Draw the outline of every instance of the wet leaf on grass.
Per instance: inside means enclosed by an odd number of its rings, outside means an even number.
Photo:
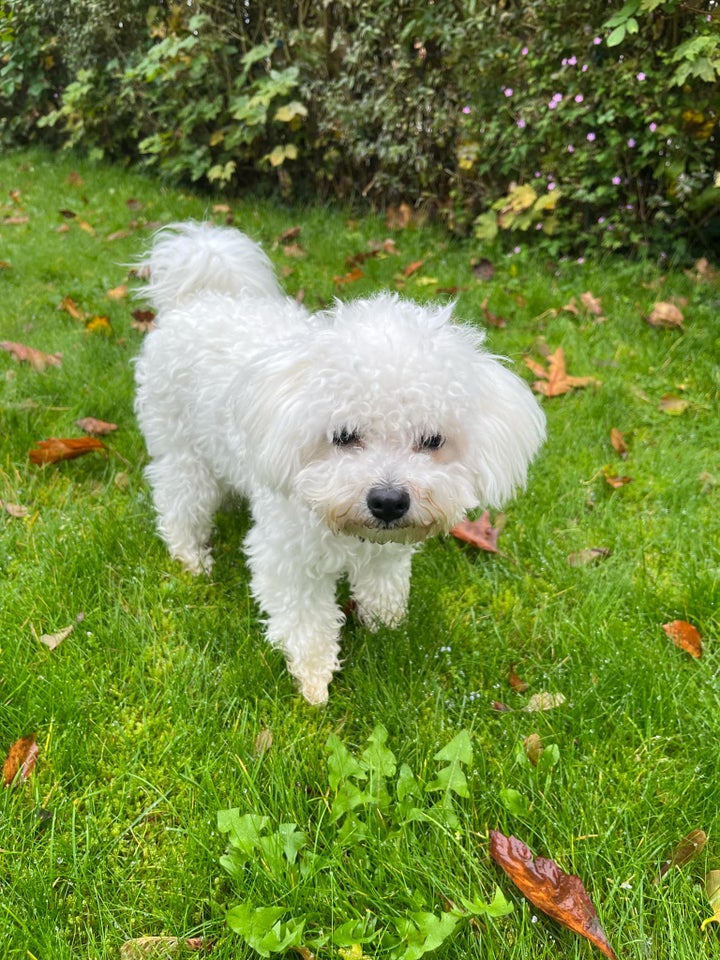
[[[676,646],[688,653],[695,658],[701,658],[703,650],[702,639],[700,634],[696,627],[686,621],[676,620],[662,625],[663,629]]]
[[[29,457],[32,462],[37,465],[53,464],[58,462],[77,458],[89,453],[107,449],[103,442],[93,437],[83,438],[51,438],[44,441],[40,441],[29,452]]]
[[[500,530],[492,526],[489,511],[485,510],[478,519],[474,520],[465,519],[452,528],[451,533],[455,538],[468,543],[484,551],[498,553],[498,539]]]
[[[62,365],[62,353],[47,354],[35,348],[22,344],[10,341],[0,341],[0,348],[10,353],[14,360],[18,362],[28,362],[32,368],[38,372],[43,372],[49,366],[54,366],[58,367]]]
[[[705,845],[707,840],[707,834],[702,830],[696,829],[687,834],[675,847],[670,858],[663,863],[659,871],[658,880],[662,878],[668,871],[674,867],[680,867],[692,860],[701,852]]]
[[[32,734],[18,739],[11,747],[3,765],[3,781],[5,786],[9,787],[16,783],[26,782],[33,769],[38,755],[38,750],[35,735]]]
[[[550,917],[591,942],[610,960],[617,960],[600,923],[596,910],[579,877],[565,873],[553,860],[540,857],[534,858],[530,849],[521,841],[514,837],[507,837],[497,831],[490,831],[490,855],[524,895],[539,909]]]

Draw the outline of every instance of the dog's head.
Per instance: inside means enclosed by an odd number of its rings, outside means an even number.
[[[473,506],[498,506],[525,482],[527,467],[544,438],[544,416],[526,384],[482,347],[483,335],[472,327],[451,323],[451,307],[425,306],[384,294],[342,305],[313,319],[313,333],[276,347],[257,364],[243,404],[248,460],[254,468],[256,481],[302,499],[331,530],[377,541],[417,541],[452,528]]]

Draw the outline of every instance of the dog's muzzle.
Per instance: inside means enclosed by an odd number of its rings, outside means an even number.
[[[387,525],[392,525],[406,515],[410,507],[411,500],[409,492],[403,487],[384,485],[378,485],[369,490],[366,499],[368,509],[374,518]]]

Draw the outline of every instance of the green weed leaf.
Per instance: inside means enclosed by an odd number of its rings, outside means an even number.
[[[249,903],[242,903],[231,909],[226,916],[227,923],[233,931],[239,934],[251,948],[265,958],[274,953],[284,952],[300,944],[305,921],[301,919],[291,919],[283,923],[280,918],[287,912],[283,907],[264,907],[256,908]]]
[[[452,935],[460,919],[456,914],[449,912],[443,913],[439,917],[429,912],[415,912],[395,923],[404,945],[392,953],[393,960],[417,960],[425,954],[438,948]]]

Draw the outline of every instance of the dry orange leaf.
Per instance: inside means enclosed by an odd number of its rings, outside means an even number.
[[[695,658],[700,658],[703,652],[702,639],[698,630],[691,624],[685,621],[676,620],[671,622],[662,625],[662,626],[667,635],[677,647],[685,651]]]
[[[109,299],[116,300],[120,300],[126,298],[128,295],[128,289],[127,285],[123,284],[107,291],[106,295]]]
[[[47,366],[61,366],[62,362],[62,353],[47,354],[37,349],[21,344],[9,341],[1,341],[0,348],[9,352],[17,362],[28,362],[32,368],[39,372],[43,372]]]
[[[478,548],[489,552],[498,553],[497,543],[500,531],[492,526],[490,519],[489,511],[485,510],[477,520],[472,521],[466,518],[456,525],[451,531],[453,536]]]
[[[665,394],[661,399],[658,408],[660,411],[672,416],[678,416],[684,413],[690,405],[689,401],[673,394]]]
[[[3,777],[4,785],[9,788],[13,783],[27,781],[37,759],[38,751],[35,735],[31,734],[16,741],[10,749],[3,765]]]
[[[633,478],[628,476],[620,476],[614,473],[612,467],[606,465],[602,472],[605,481],[616,490],[633,481]]]
[[[567,373],[564,350],[560,347],[548,355],[548,365],[547,370],[542,364],[529,358],[525,358],[525,363],[539,379],[532,384],[533,390],[549,398],[565,394],[573,389],[594,385],[600,385],[599,381],[592,377],[579,377],[571,376]]]
[[[530,849],[521,841],[514,837],[507,837],[497,831],[490,831],[490,855],[526,897],[539,909],[561,924],[590,941],[610,960],[617,960],[601,925],[596,911],[580,879],[576,876],[565,873],[553,860],[540,857],[534,858]]]
[[[612,428],[610,434],[610,441],[613,448],[623,459],[627,456],[628,450],[624,435],[621,431],[616,428]]]
[[[91,452],[106,449],[105,444],[93,437],[83,438],[51,438],[47,440],[38,442],[29,452],[30,461],[38,465],[48,464],[77,458]]]
[[[85,313],[75,302],[70,296],[65,296],[57,308],[68,313],[70,316],[79,321],[85,321]]]
[[[508,682],[513,689],[521,693],[527,691],[529,684],[520,678],[515,671],[514,667],[511,663],[509,670]]]
[[[409,277],[419,270],[423,265],[424,261],[422,259],[409,263],[403,270],[403,274],[405,278]]]
[[[661,301],[655,303],[650,314],[645,318],[647,323],[656,328],[682,328],[684,319],[681,311],[674,303]]]
[[[364,277],[364,273],[360,267],[356,267],[344,275],[340,276],[334,276],[333,279],[336,284],[345,284],[355,282]]]

